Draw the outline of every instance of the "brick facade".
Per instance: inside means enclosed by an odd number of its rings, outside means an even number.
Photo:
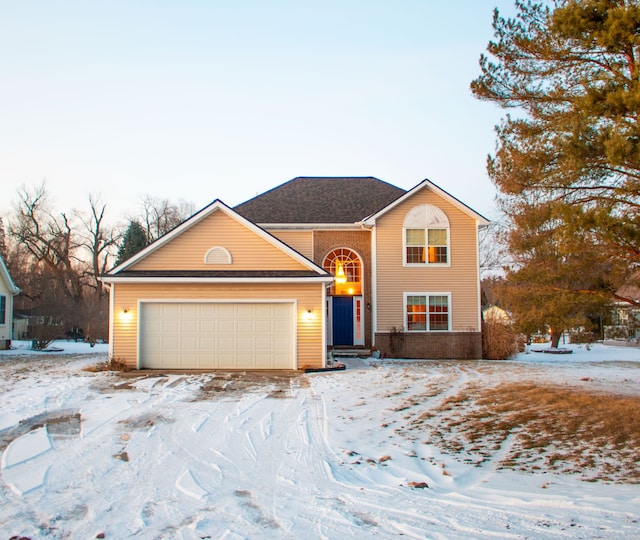
[[[398,332],[396,333],[376,333],[375,338],[376,347],[380,350],[383,357],[390,358],[423,359],[482,359],[482,332],[457,332],[427,333]]]

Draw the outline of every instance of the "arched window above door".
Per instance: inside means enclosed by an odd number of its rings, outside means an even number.
[[[350,296],[362,294],[362,265],[360,257],[352,250],[347,248],[339,248],[330,252],[324,259],[323,268],[334,276],[334,284],[331,291],[331,295],[348,295]]]

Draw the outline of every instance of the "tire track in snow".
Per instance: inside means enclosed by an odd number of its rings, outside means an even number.
[[[542,502],[536,494],[529,494],[523,485],[523,491],[494,489],[483,485],[483,480],[493,476],[493,470],[480,479],[476,475],[483,473],[476,468],[460,466],[448,480],[450,485],[447,489],[441,481],[428,490],[411,490],[405,487],[386,485],[383,480],[371,490],[364,482],[358,491],[352,486],[343,485],[335,492],[345,504],[340,506],[347,512],[350,505],[373,516],[378,524],[377,533],[384,537],[400,534],[421,538],[521,538],[525,537],[546,538],[567,538],[586,537],[586,531],[602,531],[603,538],[636,538],[638,533],[629,535],[634,523],[623,511],[616,517],[587,502],[582,508],[575,508],[572,499],[565,497],[546,497]],[[484,366],[466,365],[463,370],[445,363],[432,369],[437,373],[443,373],[452,382],[428,402],[420,402],[420,410],[428,411],[432,406],[476,383],[485,382]],[[317,378],[319,391],[327,384],[332,385],[331,392],[339,395],[341,386],[355,398],[333,404],[334,414],[348,419],[349,415],[343,413],[358,402],[359,388],[370,386],[371,382],[365,378],[351,377],[347,374],[328,383],[322,378]],[[385,376],[387,396],[404,399],[404,381]],[[606,522],[624,522],[626,517],[629,524],[615,536],[607,531]],[[469,488],[459,485],[458,471],[471,470]],[[343,444],[347,439],[340,431],[344,421],[334,423],[333,434]],[[575,521],[567,516],[574,509],[579,518]],[[363,418],[370,425],[369,411],[364,411]],[[430,448],[422,443],[412,443],[411,448],[421,447]],[[384,505],[384,500],[394,500],[390,508]],[[388,462],[390,468],[396,467],[396,460]],[[358,431],[348,438],[358,438]],[[350,423],[357,425],[353,418]],[[385,439],[381,432],[381,441]]]

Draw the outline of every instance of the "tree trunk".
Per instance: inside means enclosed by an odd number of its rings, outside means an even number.
[[[557,329],[551,329],[551,345],[550,343],[551,348],[558,348],[560,338],[562,334],[562,331]]]

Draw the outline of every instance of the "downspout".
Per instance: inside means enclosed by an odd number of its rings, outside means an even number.
[[[327,368],[327,357],[328,353],[327,342],[327,316],[326,312],[327,302],[327,289],[330,285],[329,283],[322,288],[322,299],[321,308],[322,312],[321,317],[322,325],[322,353],[323,357],[322,364],[322,368]]]
[[[480,266],[479,241],[479,237],[480,229],[487,226],[480,225],[476,220],[476,256],[477,288],[477,295],[478,317],[477,326],[478,332],[482,332],[482,304],[481,289]]]
[[[114,284],[106,283],[103,282],[107,287],[109,291],[109,332],[108,355],[109,361],[112,361],[114,358],[114,311],[115,303]]]
[[[377,244],[376,237],[376,229],[375,225],[368,225],[363,221],[359,223],[363,229],[371,230],[371,302],[371,348],[375,347],[376,339],[377,317],[377,252],[376,248]]]

